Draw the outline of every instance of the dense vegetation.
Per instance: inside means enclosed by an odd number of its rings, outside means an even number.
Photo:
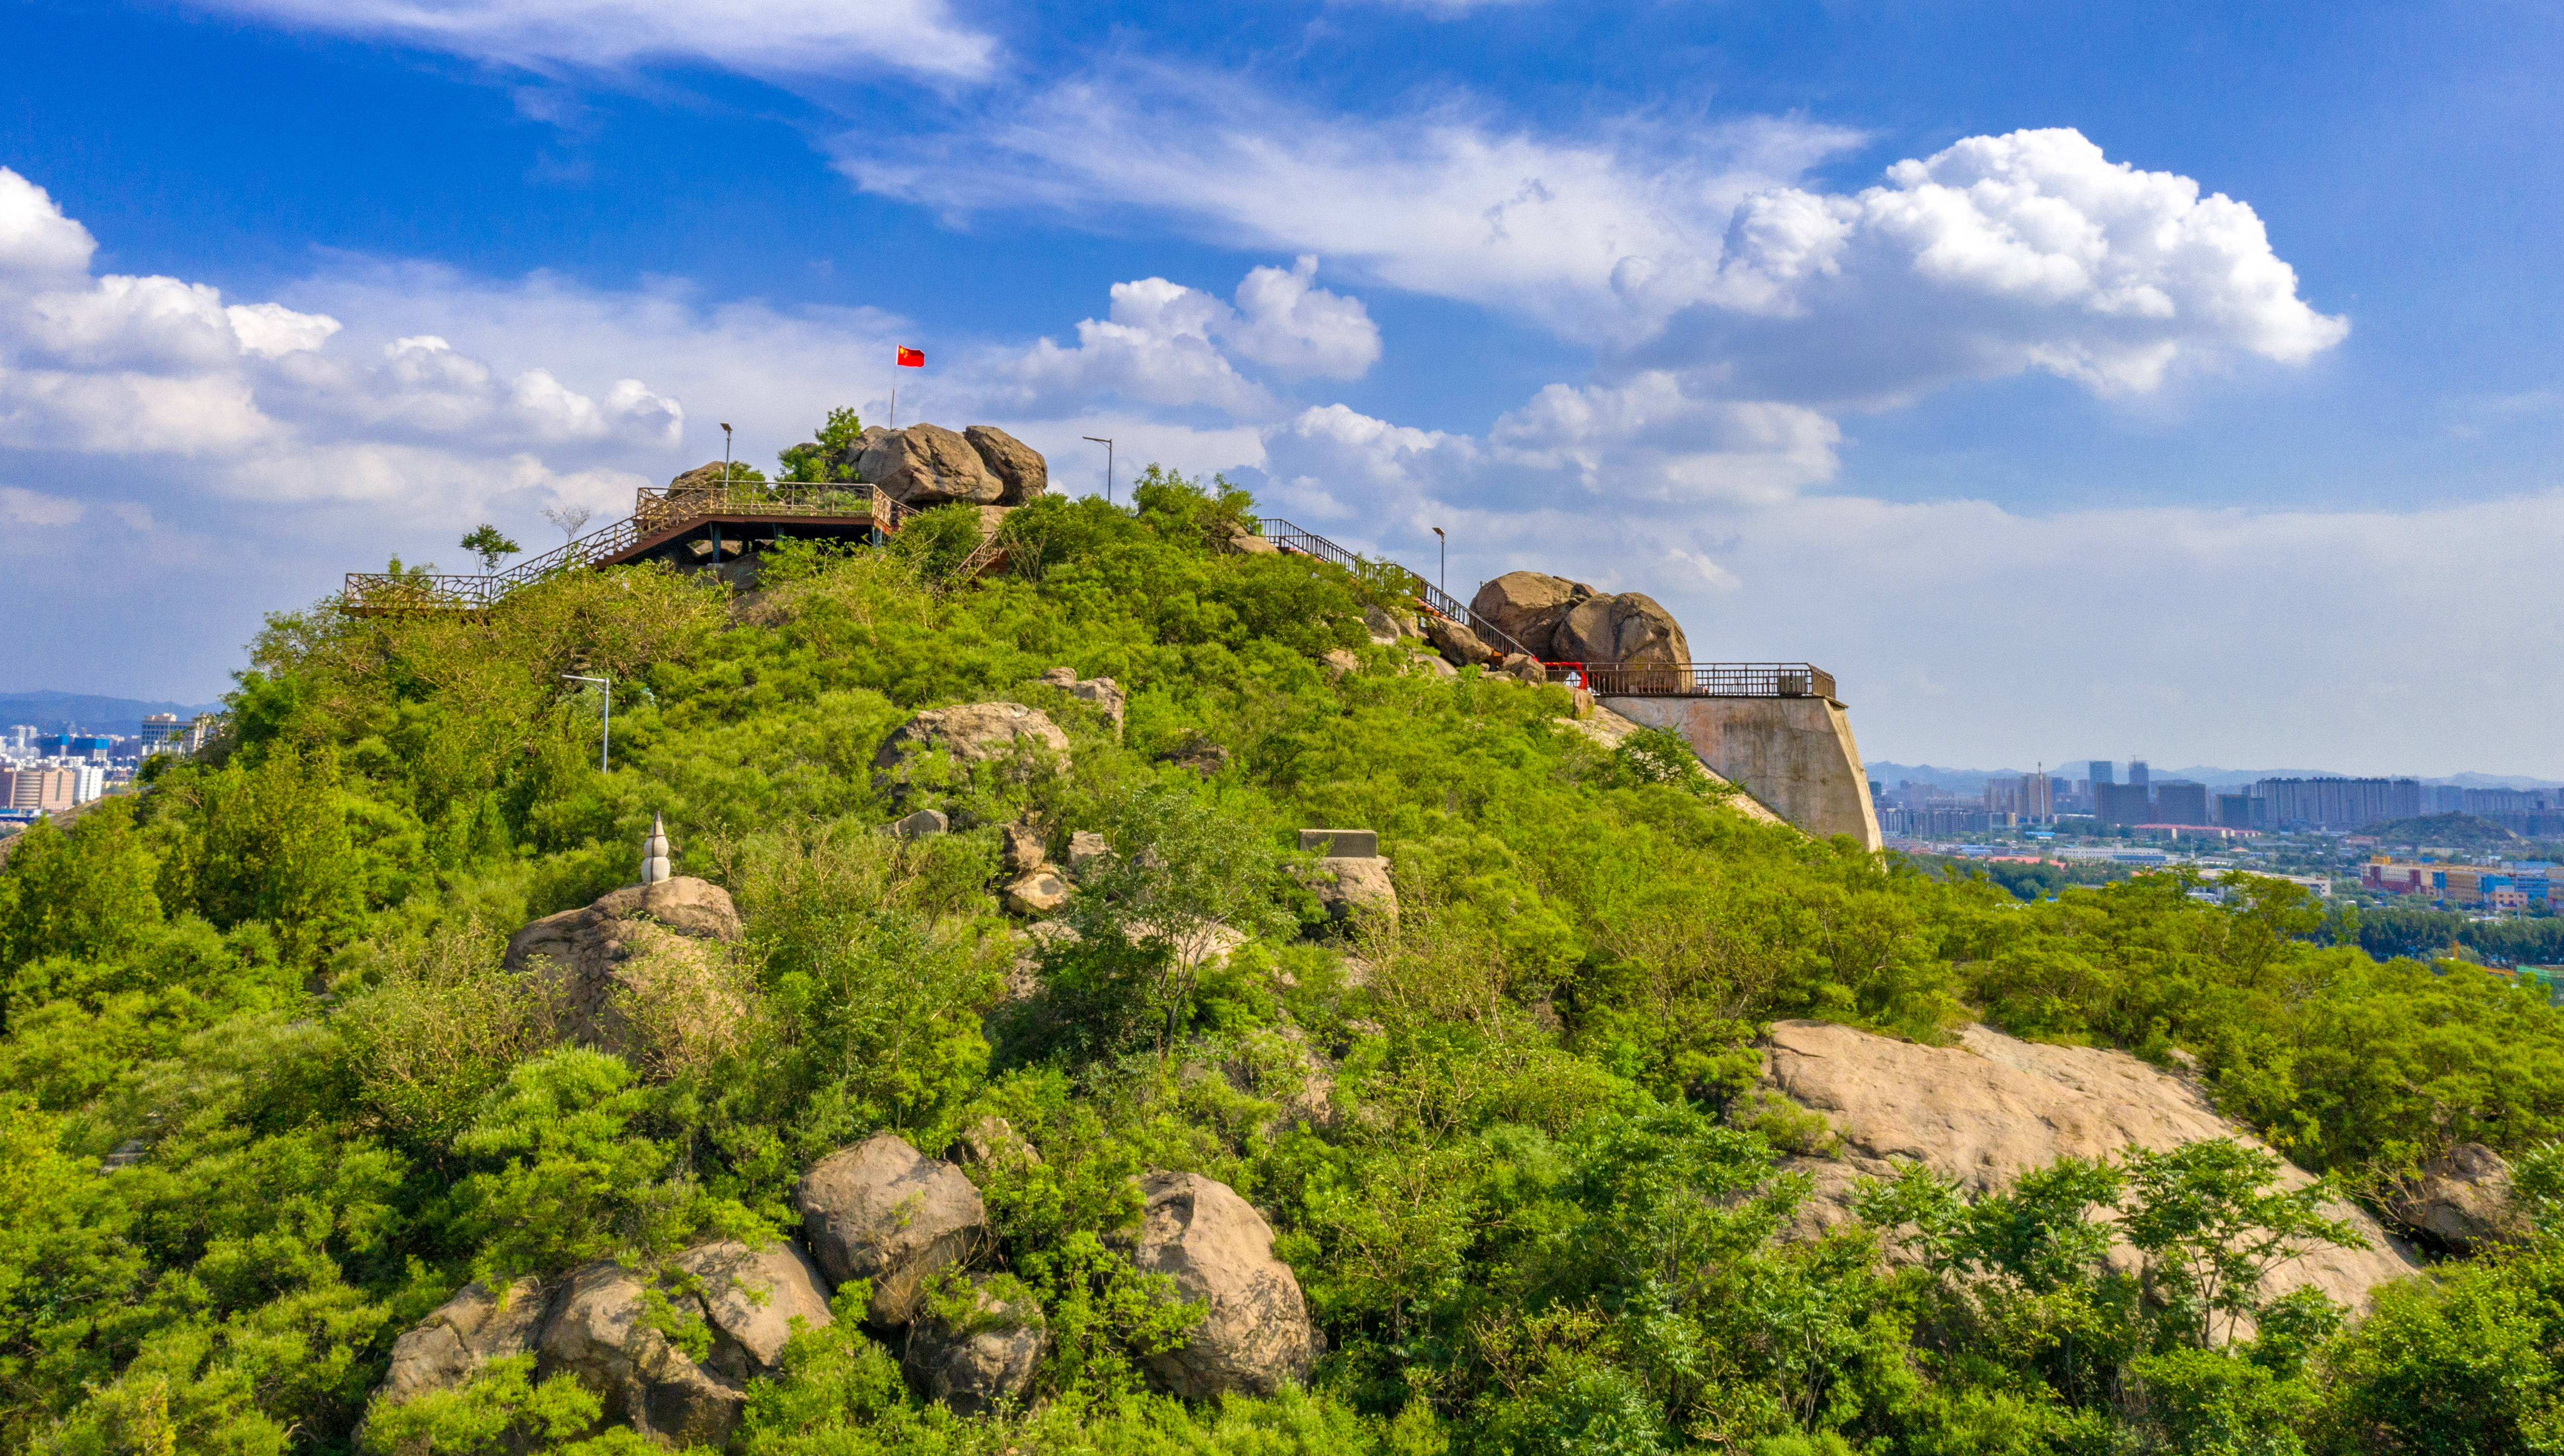
[[[892,1359],[849,1320],[796,1341],[786,1376],[757,1390],[743,1452],[1616,1453],[2528,1451],[2564,1444],[2564,1250],[2550,1237],[2390,1293],[2363,1327],[2305,1298],[2263,1308],[2219,1262],[2235,1229],[2329,1238],[2235,1144],[2053,1169],[1974,1204],[1925,1176],[1873,1189],[1869,1224],[1812,1243],[1775,1240],[1803,1186],[1773,1169],[1806,1121],[1749,1095],[1762,1025],[1813,1016],[1930,1040],[1979,1015],[2024,1035],[2193,1056],[2225,1105],[2304,1164],[2367,1185],[2466,1139],[2524,1157],[2523,1183],[2551,1195],[2564,1113],[2564,1015],[2477,967],[2388,960],[2307,939],[2321,916],[2282,882],[2218,908],[2174,874],[2017,895],[1747,821],[1659,738],[1604,751],[1563,724],[1564,690],[1410,671],[1362,629],[1367,580],[1301,559],[1216,552],[1248,501],[1151,473],[1131,510],[1049,500],[1015,515],[1012,575],[948,593],[929,588],[973,529],[962,513],[932,514],[884,553],[781,549],[752,595],[657,567],[562,575],[476,619],[275,617],[231,700],[231,735],[196,762],[155,761],[146,793],[27,834],[0,881],[0,1442],[57,1452],[578,1449],[592,1400],[508,1366],[459,1403],[358,1435],[392,1339],[472,1277],[552,1272],[593,1256],[656,1260],[707,1229],[783,1230],[791,1179],[813,1157],[886,1127],[935,1151],[979,1116],[1001,1114],[1045,1156],[975,1169],[1000,1237],[990,1258],[1037,1297],[1058,1342],[1031,1412],[972,1423],[909,1398]],[[1173,1336],[1166,1312],[1114,1253],[1145,1167],[1200,1169],[1264,1208],[1327,1336],[1311,1389],[1193,1409],[1146,1391],[1134,1360]],[[560,1042],[539,990],[498,965],[508,932],[629,880],[643,829],[664,811],[686,872],[726,886],[748,923],[736,1020],[659,1034],[633,1062]],[[896,811],[869,769],[883,735],[919,707],[996,697],[1043,707],[1072,731],[1074,760],[928,777],[963,832],[905,844],[874,831]],[[1020,813],[1112,837],[1128,898],[1080,897],[1087,939],[1044,952],[1037,1002],[1004,989],[1021,944],[991,897],[1000,824]],[[1288,846],[1300,824],[1375,825],[1395,864],[1404,916],[1353,944],[1324,937]],[[1224,961],[1112,932],[1112,903],[1148,903],[1162,928],[1218,921],[1261,933]],[[1133,690],[1125,733],[1033,678],[1062,663]],[[2105,1215],[2173,1270],[2145,1289],[2101,1261]],[[615,680],[613,769],[597,769],[596,709],[563,673]]]
[[[2433,957],[2465,954],[2493,965],[2564,965],[2564,915],[2545,914],[2532,917],[2479,918],[2464,912],[2390,906],[2335,914],[2324,929],[2323,936],[2342,943],[2356,943],[2377,957]]]

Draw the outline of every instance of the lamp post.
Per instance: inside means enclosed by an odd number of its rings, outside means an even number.
[[[1447,586],[1447,536],[1440,526],[1431,527],[1437,538],[1440,556],[1437,589],[1448,599]]]
[[[610,742],[611,687],[610,680],[579,675],[563,674],[564,679],[598,685],[604,693],[602,728],[600,751],[600,772],[610,771]]]
[[[726,490],[730,480],[732,461],[732,446],[733,428],[731,424],[725,422],[720,425],[725,435],[725,454],[723,481]]]
[[[1105,443],[1108,448],[1108,505],[1113,503],[1114,491],[1113,440],[1102,437],[1081,437],[1092,443]]]

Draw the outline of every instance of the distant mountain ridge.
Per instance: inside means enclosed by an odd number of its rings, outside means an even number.
[[[1988,778],[2017,776],[2032,771],[2029,766],[1988,769],[1898,763],[1887,760],[1869,760],[1866,764],[1869,777],[1891,787],[1901,779],[1935,783],[1960,794],[1972,795],[1981,792]],[[2179,766],[2151,765],[2153,780],[2186,779],[2218,787],[2234,787],[2272,777],[2364,777],[2372,775],[2346,773],[2336,769],[2296,768],[2234,769],[2204,765]],[[2564,781],[2523,775],[2503,775],[2466,772],[2451,775],[2421,777],[2425,785],[2453,785],[2471,788],[2529,788],[2564,787]],[[2051,775],[2072,779],[2087,776],[2092,758],[2050,760],[2046,769]],[[2125,760],[2115,760],[2121,781],[2125,781]]]
[[[145,715],[168,713],[190,722],[197,714],[222,711],[221,704],[193,705],[42,690],[22,693],[0,694],[0,729],[26,723],[45,732],[61,732],[73,728],[107,733],[131,733],[137,731]]]

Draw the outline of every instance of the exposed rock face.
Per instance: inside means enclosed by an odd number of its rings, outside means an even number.
[[[1437,616],[1428,615],[1423,620],[1423,637],[1454,666],[1492,665],[1501,659],[1501,655],[1466,627]]]
[[[700,1283],[699,1292],[671,1283],[665,1291],[680,1319],[701,1318],[710,1329],[713,1349],[698,1362],[644,1321],[645,1278],[633,1270],[601,1260],[549,1285],[521,1280],[502,1301],[481,1284],[471,1285],[400,1339],[376,1401],[392,1406],[431,1390],[460,1388],[492,1360],[533,1353],[536,1380],[567,1372],[603,1399],[602,1424],[621,1425],[671,1446],[725,1444],[744,1410],[747,1381],[775,1372],[794,1318],[815,1329],[833,1322],[816,1269],[789,1245],[753,1250],[734,1241],[688,1249],[673,1262]]]
[[[398,1339],[376,1399],[384,1405],[398,1404],[427,1391],[457,1388],[469,1382],[488,1362],[534,1352],[553,1293],[538,1280],[517,1280],[502,1297],[480,1283],[471,1284]]]
[[[2524,1222],[2512,1204],[2512,1177],[2507,1163],[2491,1147],[2463,1143],[2425,1166],[2418,1180],[2389,1203],[2389,1212],[2397,1221],[2432,1244],[2458,1254],[2475,1253],[2489,1246],[2515,1239],[2525,1232]]]
[[[558,913],[530,924],[511,937],[503,963],[521,974],[540,964],[554,980],[567,1033],[583,1043],[628,1055],[642,1050],[629,1014],[634,1002],[688,1001],[682,1026],[708,1037],[719,1037],[749,1015],[745,995],[733,978],[720,974],[720,953],[712,944],[735,944],[743,938],[740,919],[728,892],[699,878],[680,876],[663,881],[617,889],[582,909]]]
[[[1036,1165],[1043,1162],[1040,1153],[1007,1120],[992,1115],[979,1118],[962,1133],[946,1156],[957,1163]]]
[[[1967,1029],[1958,1048],[1924,1047],[1825,1023],[1792,1021],[1773,1026],[1762,1085],[1825,1116],[1842,1144],[1840,1159],[1792,1158],[1816,1184],[1796,1231],[1805,1236],[1849,1221],[1853,1186],[1860,1177],[1890,1177],[1898,1160],[1918,1161],[1975,1192],[1993,1191],[2061,1156],[2117,1156],[2131,1146],[2160,1150],[2216,1137],[2261,1145],[2215,1112],[2197,1087],[2122,1052],[2029,1044],[1979,1025]],[[2273,1294],[2310,1283],[2357,1314],[2375,1286],[2420,1270],[2410,1251],[2365,1212],[2344,1201],[2325,1204],[2325,1215],[2350,1223],[2372,1247],[2322,1250],[2272,1270],[2265,1288]],[[2283,1161],[2279,1182],[2294,1189],[2315,1179]],[[2113,1258],[2130,1268],[2134,1252],[2122,1248]]]
[[[992,1292],[986,1277],[972,1277],[973,1309],[968,1317],[956,1324],[929,1309],[910,1328],[902,1353],[902,1371],[912,1389],[923,1398],[941,1401],[962,1415],[988,1414],[1002,1403],[1020,1403],[1030,1390],[1036,1367],[1047,1344],[1046,1325],[1036,1303],[1028,1298],[1005,1301]]]
[[[1127,696],[1116,680],[1109,678],[1079,679],[1073,668],[1059,667],[1047,671],[1037,680],[1073,697],[1096,706],[1110,719],[1117,733],[1122,729],[1127,710]]]
[[[1365,622],[1370,635],[1376,644],[1388,645],[1401,638],[1421,636],[1421,632],[1413,615],[1374,605],[1365,608]]]
[[[1005,483],[992,474],[971,442],[961,435],[933,424],[919,424],[875,436],[865,431],[866,447],[857,467],[863,478],[905,504],[922,507],[958,502],[981,505],[996,505],[1006,493]]]
[[[1497,671],[1533,685],[1545,684],[1548,675],[1542,664],[1527,654],[1516,653],[1507,655],[1498,667]]]
[[[1336,681],[1360,670],[1360,661],[1351,650],[1336,648],[1324,653],[1320,659],[1331,681]]]
[[[900,775],[906,759],[942,748],[958,763],[965,765],[1012,756],[1021,747],[1066,758],[1071,747],[1066,734],[1043,712],[1012,703],[987,702],[922,712],[891,732],[872,760],[877,777],[888,780]]]
[[[1688,645],[1678,624],[1662,606],[1641,593],[1592,597],[1573,606],[1553,632],[1554,660],[1629,664],[1676,664],[1690,662]]]
[[[955,1165],[924,1156],[898,1136],[885,1133],[822,1159],[803,1175],[796,1194],[806,1237],[818,1264],[833,1286],[864,1278],[875,1282],[868,1320],[883,1329],[904,1326],[916,1316],[928,1282],[938,1270],[963,1259],[986,1234],[984,1208],[975,1187]]]
[[[814,1329],[833,1324],[826,1288],[814,1263],[794,1245],[782,1241],[757,1250],[737,1241],[720,1241],[691,1248],[673,1262],[702,1283],[699,1301],[717,1339],[707,1364],[726,1378],[739,1383],[778,1369],[795,1318]]]
[[[1554,650],[1554,633],[1575,606],[1597,595],[1592,586],[1533,571],[1514,571],[1483,584],[1469,606],[1473,616],[1483,616],[1532,655],[1543,661],[1569,660]]]
[[[1047,492],[1047,469],[1044,457],[1002,430],[986,425],[971,425],[962,433],[965,440],[977,453],[986,471],[1000,483],[1001,492],[995,503],[1009,507],[1024,505]]]
[[[668,488],[671,493],[681,495],[721,490],[724,486],[726,468],[723,462],[714,461],[672,477]],[[735,464],[727,468],[730,480],[735,481],[742,479],[740,468]]]
[[[696,1362],[643,1321],[644,1280],[635,1272],[611,1263],[596,1263],[574,1271],[539,1339],[538,1373],[568,1372],[603,1399],[602,1418],[674,1446],[726,1443],[744,1408],[746,1391]]]
[[[1029,917],[1047,916],[1056,912],[1066,903],[1072,888],[1064,876],[1056,869],[1045,865],[1020,874],[1003,888],[1002,897],[1007,909],[1018,915]]]
[[[1044,836],[1036,826],[1026,820],[1018,820],[1001,827],[1002,861],[1005,870],[1019,874],[1040,868],[1047,863],[1047,849]]]
[[[948,833],[950,826],[949,817],[940,811],[932,809],[922,809],[890,824],[887,829],[896,838],[912,840]]]
[[[1690,650],[1679,625],[1659,603],[1640,593],[1603,594],[1586,584],[1536,572],[1517,571],[1484,584],[1471,604],[1471,613],[1484,616],[1538,661],[1662,664],[1688,662]]]
[[[1238,554],[1272,555],[1280,554],[1280,548],[1276,543],[1259,534],[1240,530],[1232,533],[1226,543],[1229,550]]]
[[[1311,886],[1332,922],[1347,922],[1360,913],[1378,916],[1394,925],[1398,915],[1398,902],[1390,874],[1389,860],[1376,856],[1358,857],[1325,857],[1316,862],[1319,874]]]
[[[1100,832],[1080,830],[1072,832],[1068,852],[1068,860],[1072,872],[1082,869],[1089,862],[1111,853],[1110,844]]]
[[[1259,1213],[1226,1185],[1193,1173],[1158,1172],[1143,1180],[1147,1203],[1134,1263],[1144,1271],[1171,1275],[1181,1298],[1206,1306],[1205,1316],[1183,1348],[1150,1357],[1151,1371],[1168,1389],[1186,1399],[1201,1400],[1232,1392],[1268,1396],[1287,1381],[1306,1381],[1320,1348],[1292,1271],[1271,1256],[1271,1230]]]

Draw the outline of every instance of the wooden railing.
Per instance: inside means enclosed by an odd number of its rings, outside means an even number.
[[[864,520],[884,530],[894,530],[916,511],[869,484],[739,482],[708,487],[654,487],[638,490],[633,515],[502,572],[481,575],[417,572],[347,574],[342,599],[348,611],[484,610],[520,588],[565,570],[617,562],[708,520],[721,518]]]
[[[1833,676],[1807,663],[1591,664],[1562,662],[1545,664],[1549,681],[1584,687],[1597,696],[1752,698],[1838,698]]]

